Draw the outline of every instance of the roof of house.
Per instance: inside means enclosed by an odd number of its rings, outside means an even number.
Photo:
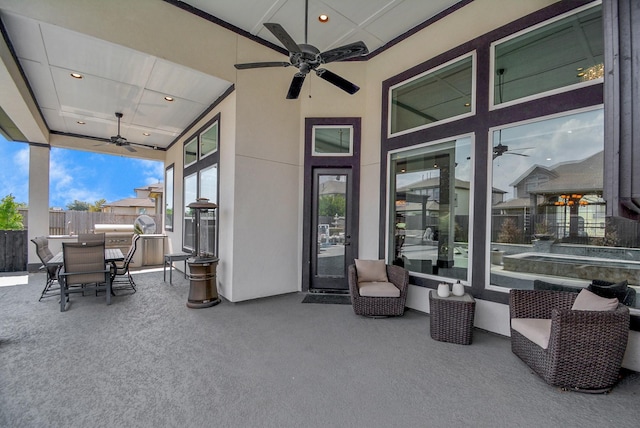
[[[126,198],[109,203],[104,204],[103,206],[108,207],[134,207],[151,208],[155,207],[155,203],[148,198]]]

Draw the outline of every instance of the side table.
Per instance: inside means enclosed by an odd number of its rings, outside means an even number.
[[[431,290],[429,295],[430,309],[430,332],[432,339],[444,342],[467,345],[471,344],[475,311],[475,300],[469,293],[462,296],[452,296],[444,298],[438,296],[436,290]]]
[[[166,281],[166,269],[169,265],[169,281],[171,285],[172,279],[173,261],[184,261],[184,277],[187,278],[186,262],[192,255],[188,253],[180,253],[164,254],[163,275],[163,281],[167,282]]]

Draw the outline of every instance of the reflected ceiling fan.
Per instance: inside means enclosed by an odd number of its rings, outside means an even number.
[[[323,64],[340,61],[368,54],[368,47],[361,41],[335,48],[322,53],[314,46],[307,43],[308,5],[308,0],[305,0],[305,44],[297,44],[281,25],[276,23],[264,23],[265,27],[278,39],[289,52],[289,62],[263,62],[235,64],[236,68],[240,70],[246,69],[272,67],[286,67],[293,66],[299,69],[294,76],[289,88],[286,99],[297,99],[300,93],[307,74],[313,70],[321,78],[350,94],[354,94],[361,88],[338,75],[326,69],[318,68]]]
[[[519,153],[513,150],[526,150],[534,148],[532,147],[528,147],[520,148],[509,150],[509,146],[503,145],[501,141],[502,139],[502,130],[499,130],[499,141],[497,145],[493,147],[492,151],[494,160],[499,157],[505,154],[516,155],[518,156],[529,157],[527,154]]]
[[[115,115],[117,117],[118,127],[117,136],[110,136],[110,143],[120,147],[124,147],[127,150],[131,152],[136,152],[136,150],[132,147],[130,145],[126,138],[125,138],[120,135],[120,121],[124,114],[120,112],[116,112]]]

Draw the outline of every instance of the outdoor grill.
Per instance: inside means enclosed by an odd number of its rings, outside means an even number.
[[[187,206],[193,210],[195,218],[193,225],[194,247],[194,252],[193,256],[187,260],[189,267],[190,289],[187,304],[188,308],[201,308],[210,307],[221,303],[217,292],[216,275],[217,264],[219,259],[210,252],[204,251],[202,243],[208,241],[209,228],[205,223],[210,220],[205,214],[211,212],[217,208],[217,204],[209,202],[207,198],[198,198],[196,202],[193,202]]]
[[[105,233],[105,249],[120,249],[125,254],[127,253],[131,244],[134,231],[133,225],[121,224],[95,224],[94,229],[94,233]]]

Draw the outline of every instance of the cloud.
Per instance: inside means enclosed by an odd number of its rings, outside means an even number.
[[[4,138],[0,137],[0,168],[0,198],[12,194],[17,202],[23,202],[28,203],[29,181],[29,146],[23,143],[7,142]]]

